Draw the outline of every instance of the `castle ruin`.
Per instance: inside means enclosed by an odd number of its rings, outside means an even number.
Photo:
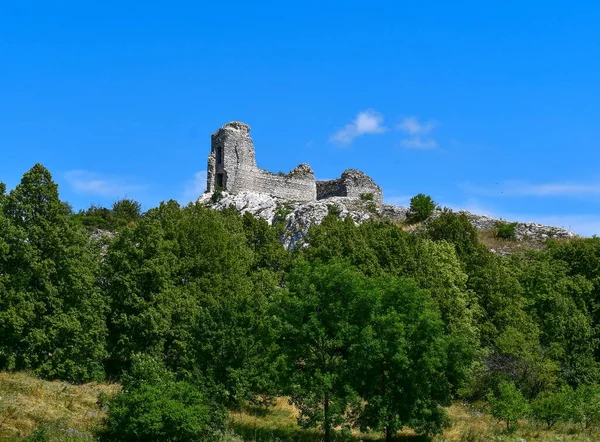
[[[302,163],[287,174],[275,174],[261,169],[257,166],[253,141],[249,135],[250,126],[237,120],[224,125],[211,136],[211,151],[208,157],[207,180],[207,192],[213,192],[218,189],[233,193],[248,191],[267,194],[284,199],[303,202],[323,199],[335,196],[351,197],[356,198],[371,196],[376,203],[382,204],[382,190],[373,180],[361,171],[350,169],[345,171],[338,180],[316,181],[314,173],[308,164]]]

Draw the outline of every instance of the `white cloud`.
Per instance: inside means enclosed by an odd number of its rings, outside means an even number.
[[[382,133],[387,130],[385,126],[383,126],[383,116],[379,113],[371,109],[369,109],[359,113],[353,122],[348,124],[342,129],[330,137],[330,141],[343,144],[349,144],[357,137],[366,134],[373,134]]]
[[[401,123],[397,125],[397,129],[398,129],[411,135],[424,135],[432,131],[438,124],[435,120],[431,120],[421,123],[417,117],[405,117]]]
[[[121,178],[104,176],[100,174],[83,170],[73,170],[65,173],[65,178],[75,193],[90,195],[96,195],[116,198],[125,196],[129,193],[141,190],[145,188],[145,186],[129,183]]]
[[[409,137],[402,140],[401,145],[406,148],[411,149],[421,149],[425,150],[430,149],[434,149],[438,147],[438,143],[432,138],[427,136],[438,124],[436,121],[432,120],[420,122],[417,117],[407,117],[402,120],[395,128],[409,135]]]
[[[409,149],[421,149],[425,150],[430,149],[434,149],[438,147],[437,143],[434,139],[430,138],[424,139],[419,136],[414,136],[414,137],[402,140],[401,143],[402,146]]]
[[[205,192],[207,183],[207,171],[203,170],[195,173],[193,178],[187,181],[186,181],[181,199],[180,200],[181,203],[186,203],[197,200],[201,195]]]

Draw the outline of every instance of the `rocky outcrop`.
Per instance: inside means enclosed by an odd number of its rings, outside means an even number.
[[[406,215],[402,208],[395,210],[390,206],[379,207],[372,201],[364,201],[359,199],[346,197],[332,197],[324,200],[305,202],[295,202],[261,193],[251,192],[242,192],[234,194],[224,192],[221,200],[216,203],[211,203],[211,193],[205,193],[198,201],[205,204],[218,211],[233,205],[240,214],[248,212],[265,220],[272,225],[276,222],[284,223],[285,229],[280,241],[288,250],[302,244],[310,226],[314,224],[320,224],[327,214],[333,211],[341,218],[350,217],[357,225],[369,219],[380,218],[384,210],[400,219]]]
[[[303,202],[296,202],[262,193],[252,192],[229,193],[223,192],[221,200],[215,203],[211,203],[211,193],[207,192],[199,198],[199,202],[203,203],[214,209],[219,210],[232,206],[240,213],[248,212],[265,220],[272,225],[276,222],[281,222],[285,227],[281,240],[282,244],[289,250],[302,245],[311,225],[319,225],[328,213],[336,213],[338,217],[343,218],[349,217],[358,225],[370,219],[379,219],[400,222],[406,219],[409,208],[384,204],[377,204],[373,201],[366,201],[359,198],[334,196],[322,200]],[[516,239],[532,241],[542,244],[547,238],[573,238],[578,236],[574,233],[565,229],[527,222],[516,224]],[[494,229],[496,224],[500,220],[464,211],[458,213],[464,213],[475,228],[483,230]]]
[[[550,238],[574,238],[580,236],[569,230],[563,228],[544,225],[531,222],[515,222],[515,240],[531,240],[544,241]],[[498,222],[503,220],[493,218],[483,215],[474,214],[467,211],[458,212],[465,214],[473,226],[480,230],[486,230],[495,229]]]

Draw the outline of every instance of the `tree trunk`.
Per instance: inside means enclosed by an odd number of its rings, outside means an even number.
[[[385,427],[385,438],[386,442],[391,442],[392,440],[392,431],[389,425]]]
[[[329,402],[328,395],[326,392],[324,402],[324,442],[330,442],[330,433],[331,431],[329,417]]]
[[[506,430],[509,431],[510,429],[510,420],[507,419],[506,424]]]

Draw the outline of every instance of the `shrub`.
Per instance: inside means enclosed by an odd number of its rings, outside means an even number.
[[[503,239],[512,240],[516,239],[516,228],[517,222],[510,223],[501,220],[496,222],[496,236]]]
[[[498,387],[498,392],[495,394],[489,393],[488,398],[491,408],[491,414],[497,419],[505,421],[507,432],[511,429],[510,424],[525,416],[529,412],[530,408],[529,404],[522,394],[517,388],[513,382],[501,382]]]
[[[415,196],[411,198],[409,212],[407,216],[407,221],[411,223],[415,223],[423,221],[431,216],[438,207],[431,197],[422,193],[420,193]]]
[[[217,187],[213,193],[210,200],[212,203],[216,203],[220,201],[223,197],[222,192],[223,194],[223,188],[221,187]]]
[[[600,385],[580,385],[572,395],[572,408],[571,417],[573,421],[581,423],[587,429],[593,426],[600,424]]]
[[[567,421],[572,414],[572,403],[571,398],[573,393],[571,389],[566,388],[557,392],[550,392],[542,393],[532,404],[532,413],[535,418],[546,423],[548,430],[556,423],[560,421]]]
[[[158,362],[150,358],[137,356],[134,360],[131,372],[125,376],[123,383],[123,391],[108,402],[108,415],[105,424],[99,435],[101,440],[110,441],[177,441],[208,440],[224,427],[225,414],[222,408],[206,398],[208,397],[197,387],[189,383],[175,380],[173,375]]]
[[[342,210],[337,206],[333,204],[328,204],[327,207],[328,211],[328,215],[337,216],[338,216],[341,214]]]
[[[364,193],[360,194],[360,199],[364,201],[372,201],[374,200],[374,196],[372,192],[371,194],[370,192],[368,193]]]

